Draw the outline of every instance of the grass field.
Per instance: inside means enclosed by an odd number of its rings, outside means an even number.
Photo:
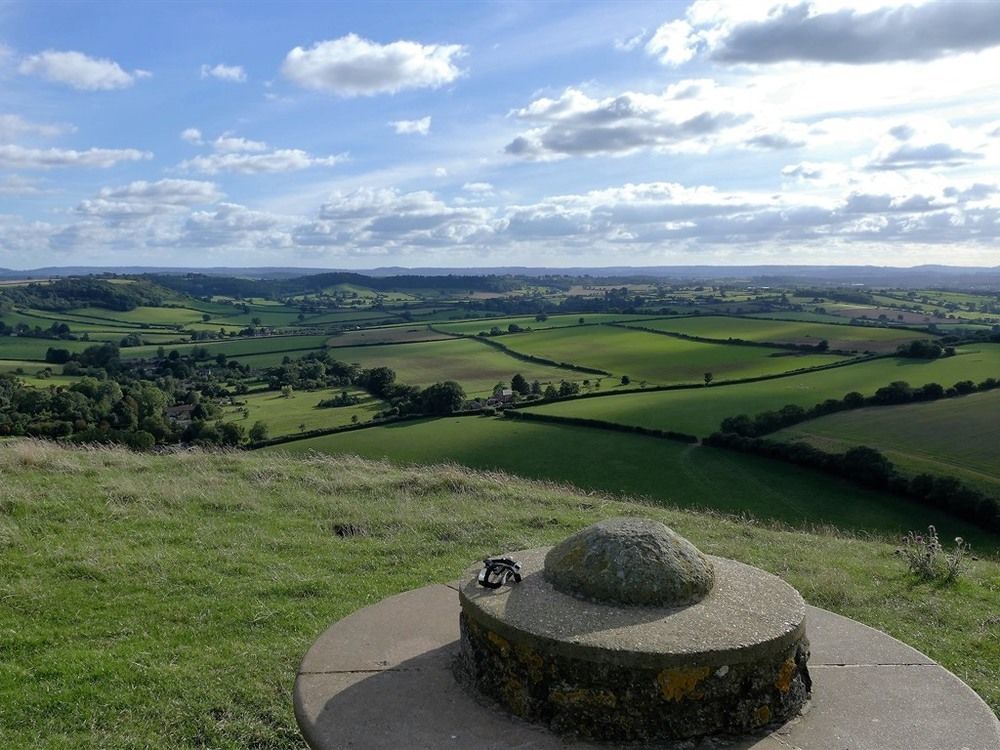
[[[873,360],[831,369],[752,383],[674,391],[610,395],[605,397],[575,400],[530,408],[541,413],[595,419],[679,431],[704,436],[717,429],[723,418],[743,413],[754,414],[792,404],[808,407],[829,398],[840,398],[853,390],[871,396],[878,388],[900,379],[916,387],[934,381],[946,386],[965,379],[979,381],[988,377],[1000,377],[1000,345],[992,344],[960,349],[957,356],[931,361],[889,358]]]
[[[804,440],[825,450],[841,452],[855,445],[863,444],[881,450],[900,468],[910,474],[925,472],[954,476],[1000,497],[1000,391],[993,391],[927,403],[863,409],[830,415],[781,430],[773,435],[773,439]]]
[[[130,323],[160,325],[182,325],[202,320],[202,312],[184,307],[139,307],[129,311],[119,311],[102,308],[90,307],[78,308],[68,312],[82,318],[92,318]]]
[[[449,379],[458,382],[470,397],[489,394],[497,382],[509,383],[514,374],[521,373],[527,380],[558,384],[561,380],[576,381],[594,377],[577,372],[519,360],[478,341],[465,339],[377,346],[343,347],[331,351],[331,356],[340,361],[356,363],[365,368],[388,366],[397,373],[397,382],[413,385],[424,386]]]
[[[95,344],[91,342],[51,339],[33,338],[16,336],[0,336],[0,359],[44,361],[46,351],[50,348],[66,349],[72,352],[79,352]]]
[[[313,640],[335,620],[391,594],[435,582],[448,582],[485,555],[554,543],[587,524],[606,517],[641,514],[664,521],[711,554],[738,559],[781,575],[811,602],[882,629],[925,652],[971,684],[995,709],[1000,708],[1000,626],[992,615],[1000,606],[1000,564],[980,559],[955,586],[920,583],[905,572],[891,545],[825,533],[794,532],[707,515],[623,501],[497,474],[481,474],[448,467],[413,469],[328,456],[303,460],[259,453],[144,455],[117,450],[70,451],[46,444],[17,442],[0,446],[0,548],[3,554],[0,618],[0,747],[39,750],[195,750],[302,750],[292,711],[292,687],[298,663]],[[335,524],[354,524],[363,534],[344,539],[332,532]]]
[[[421,324],[409,324],[400,326],[392,326],[346,331],[328,339],[327,346],[333,348],[377,344],[391,344],[433,340],[446,340],[452,338],[445,334],[436,332]]]
[[[325,335],[302,335],[298,336],[271,336],[249,337],[192,342],[185,344],[165,346],[168,351],[175,349],[184,354],[195,348],[205,348],[213,357],[221,352],[232,358],[240,359],[244,356],[277,352],[290,352],[289,356],[296,357],[306,350],[322,350],[327,338]],[[156,355],[158,346],[141,346],[122,349],[122,358],[148,357]]]
[[[843,360],[841,356],[812,354],[801,355],[778,349],[695,342],[652,333],[607,326],[584,326],[511,335],[501,338],[502,343],[512,350],[564,362],[606,370],[617,376],[628,375],[634,383],[645,381],[651,384],[702,383],[704,372],[713,372],[716,381],[771,374],[828,364]]]
[[[825,339],[833,349],[880,352],[894,352],[899,344],[921,338],[931,338],[930,335],[908,330],[857,326],[831,325],[815,323],[712,316],[699,316],[631,323],[653,329],[699,337],[725,340],[729,338],[759,342],[815,345]]]
[[[586,489],[649,497],[661,503],[690,508],[702,508],[780,521],[799,526],[830,524],[846,529],[881,532],[894,535],[910,527],[936,523],[950,535],[960,534],[976,541],[981,549],[1000,549],[1000,539],[946,514],[777,461],[732,452],[625,433],[613,433],[581,427],[524,422],[495,418],[462,417],[397,424],[297,441],[272,448],[299,455],[313,451],[389,459],[401,463],[437,463],[448,459],[477,469],[508,471],[525,477],[571,483]]]
[[[360,422],[366,422],[384,406],[382,402],[361,389],[350,387],[306,392],[296,391],[289,399],[276,392],[256,393],[235,397],[239,401],[245,403],[235,407],[225,407],[223,420],[235,422],[248,430],[256,421],[263,421],[268,425],[270,438],[316,429],[336,427],[350,424],[355,415]],[[317,408],[318,402],[340,395],[344,390],[360,398],[362,402],[352,406],[329,408]],[[243,408],[249,412],[248,416],[243,416]]]
[[[537,321],[534,316],[524,316],[480,319],[436,324],[436,328],[455,333],[474,335],[482,331],[487,331],[496,326],[506,331],[509,325],[515,324],[523,328],[542,329],[572,327],[579,326],[581,318],[585,324],[595,324],[628,321],[647,320],[649,316],[618,314],[585,313],[581,314],[552,315],[543,321]]]

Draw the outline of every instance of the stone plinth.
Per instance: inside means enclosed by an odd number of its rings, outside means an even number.
[[[781,580],[758,569],[728,559],[708,557],[662,523],[645,519],[619,518],[601,522],[574,534],[552,549],[517,552],[509,555],[521,563],[522,582],[499,589],[478,587],[474,570],[460,590],[462,647],[459,675],[515,715],[545,725],[557,732],[601,740],[674,740],[713,735],[741,735],[793,717],[806,702],[811,686],[806,664],[810,651],[805,635],[805,605],[798,593]]]

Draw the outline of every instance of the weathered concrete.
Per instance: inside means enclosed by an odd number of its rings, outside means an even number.
[[[675,553],[687,560],[705,557],[661,524],[629,520],[592,526],[553,549],[516,552],[508,555],[521,563],[522,582],[496,590],[479,587],[471,570],[461,591],[462,656],[458,676],[520,718],[546,725],[557,733],[613,741],[680,739],[713,735],[741,735],[793,717],[807,701],[809,645],[805,637],[805,605],[796,591],[778,578],[756,568],[722,558],[705,558],[699,566],[714,573],[715,584],[687,607],[620,606],[616,580],[648,557],[665,564],[640,576],[640,586],[623,592],[633,600],[664,596],[663,578],[686,577],[690,562],[676,566]],[[567,595],[552,580],[552,569],[592,569],[580,563],[593,558],[598,596],[593,596],[583,577]],[[691,586],[665,582],[671,598]],[[676,552],[682,541],[689,549]],[[640,546],[639,555],[627,546]]]
[[[698,602],[708,594],[714,583],[713,565],[694,545],[660,522],[641,518],[614,518],[596,523],[570,536],[547,553],[544,565],[544,577],[558,591],[592,601],[628,606],[676,607]]]
[[[449,666],[459,652],[457,586],[431,586],[381,601],[333,624],[309,650],[295,683],[295,713],[307,742],[315,750],[366,748],[380,750],[453,748],[457,750],[607,750],[608,746],[564,739],[477,702],[455,682]],[[881,632],[817,608],[806,607],[813,655],[809,664],[817,688],[805,714],[767,736],[747,739],[725,747],[733,750],[1000,750],[1000,724],[987,705],[959,679],[915,650]],[[683,745],[684,750],[707,750],[715,744]]]

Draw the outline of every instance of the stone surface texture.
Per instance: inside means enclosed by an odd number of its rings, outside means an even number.
[[[556,735],[474,699],[452,676],[451,666],[459,651],[459,583],[450,586],[434,585],[389,598],[334,623],[306,654],[294,687],[295,716],[311,749],[424,750],[607,750],[608,745]],[[755,735],[724,746],[729,750],[1000,750],[1000,724],[988,706],[958,678],[915,650],[881,632],[821,609],[806,607],[812,650],[810,669],[816,689],[805,714],[769,733]],[[662,750],[715,750],[717,743],[708,741],[656,744]]]
[[[715,584],[697,604],[668,607],[617,606],[563,593],[547,577],[553,551],[541,549],[511,553],[522,565],[522,583],[492,590],[477,586],[473,570],[460,588],[462,656],[457,673],[480,692],[522,719],[546,725],[556,733],[607,741],[672,740],[710,735],[740,735],[794,716],[807,700],[809,644],[805,637],[805,606],[797,592],[779,579],[761,570],[722,558],[705,558],[706,568],[716,570]]]
[[[558,591],[588,600],[625,606],[676,607],[695,603],[704,598],[714,585],[713,564],[691,543],[660,522],[639,518],[616,518],[599,522],[572,535],[549,551],[545,559],[544,576]]]

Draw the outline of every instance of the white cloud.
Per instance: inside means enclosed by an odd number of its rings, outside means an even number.
[[[16,145],[0,145],[0,168],[9,169],[43,169],[69,167],[90,167],[107,168],[124,161],[138,161],[152,158],[152,153],[133,149],[114,149],[92,148],[85,151],[52,148],[44,149],[27,148]]]
[[[491,183],[485,182],[467,182],[462,187],[463,190],[477,195],[488,195],[494,193],[495,189]]]
[[[36,123],[28,121],[16,114],[0,114],[0,140],[12,140],[24,136],[34,136],[50,138],[69,133],[75,132],[76,128],[72,125]]]
[[[389,123],[394,129],[397,135],[410,134],[428,135],[430,131],[431,121],[431,116],[426,116],[416,120],[404,120],[392,121]]]
[[[444,167],[439,167],[435,168],[433,173],[435,177],[441,178],[449,176],[448,170]]]
[[[181,132],[180,137],[183,140],[189,143],[199,145],[203,144],[203,137],[201,131],[196,128],[188,128]]]
[[[963,3],[958,9],[953,0],[932,0],[913,3],[894,0],[863,2],[856,0],[800,0],[796,3],[774,0],[753,3],[698,0],[687,9],[686,18],[662,24],[645,49],[667,65],[685,64],[701,51],[717,62],[732,63],[768,64],[791,61],[820,63],[869,64],[899,61],[925,61],[966,52],[976,52],[1000,45],[1000,4],[988,1]]]
[[[614,40],[614,48],[619,51],[625,52],[629,52],[633,50],[643,43],[647,35],[646,29],[640,29],[640,31],[631,36]]]
[[[11,174],[0,177],[0,195],[19,196],[39,195],[50,191],[43,189],[40,185],[40,181],[35,179],[29,178],[14,174]]]
[[[230,82],[243,83],[247,81],[247,74],[242,66],[219,64],[212,66],[203,63],[200,70],[201,79],[210,78],[214,78],[223,81]]]
[[[48,50],[23,58],[17,70],[22,74],[39,76],[50,81],[64,84],[79,90],[107,90],[131,87],[137,79],[148,77],[152,75],[147,71],[139,70],[128,72],[113,60],[93,58],[76,51],[63,51]]]
[[[212,146],[215,151],[222,153],[262,152],[267,151],[268,147],[266,143],[259,141],[255,141],[240,137],[233,136],[229,134],[223,134],[212,142]]]
[[[249,153],[245,152],[217,153],[196,157],[182,162],[179,166],[181,170],[197,172],[212,175],[224,172],[244,174],[255,174],[289,172],[320,166],[332,166],[346,159],[344,155],[318,157],[298,149],[278,149],[265,153]]]
[[[383,45],[360,37],[352,33],[334,40],[320,42],[307,49],[296,47],[288,53],[281,70],[288,79],[305,88],[329,92],[342,96],[372,95],[382,93],[392,93],[411,88],[436,88],[453,81],[463,73],[455,62],[464,52],[462,45],[426,45],[410,41],[398,41]]]

